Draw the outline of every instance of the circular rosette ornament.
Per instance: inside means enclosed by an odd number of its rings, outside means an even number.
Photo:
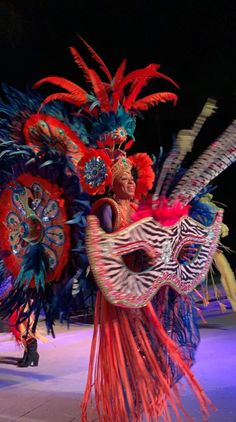
[[[147,196],[148,192],[152,189],[155,178],[155,174],[152,167],[153,163],[152,159],[150,158],[148,154],[144,153],[138,153],[132,156],[129,156],[129,161],[133,164],[132,171],[136,183],[135,198],[137,201]]]
[[[126,141],[128,135],[127,132],[124,127],[120,127],[116,128],[112,133],[113,138],[118,142],[116,143],[120,143]]]
[[[77,164],[83,155],[86,148],[84,144],[72,129],[60,120],[50,115],[40,114],[33,114],[26,122],[24,128],[24,136],[27,145],[31,146],[36,153],[40,151],[48,151],[65,156],[72,162],[76,169]]]
[[[67,217],[62,196],[62,189],[39,176],[35,177],[29,174],[23,174],[17,178],[14,182],[8,183],[1,195],[0,202],[1,224],[0,222],[1,236],[0,245],[2,254],[5,256],[4,261],[9,273],[13,275],[15,287],[22,286],[26,289],[29,288],[44,289],[46,283],[59,280],[63,270],[68,260],[68,253],[70,245],[70,236],[69,227],[66,223]]]
[[[111,168],[112,163],[111,160],[105,151],[100,150],[96,149],[90,149],[85,153],[83,157],[80,161],[78,165],[78,171],[81,184],[84,191],[92,195],[100,194],[104,194],[107,187],[111,185],[112,181],[112,177]]]

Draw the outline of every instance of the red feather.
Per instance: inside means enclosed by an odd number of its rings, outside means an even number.
[[[90,77],[93,88],[94,93],[100,103],[100,107],[101,111],[110,111],[111,106],[110,105],[109,97],[105,87],[104,88],[104,84],[96,72],[92,69],[90,69]]]
[[[80,96],[76,94],[76,96],[73,95],[68,93],[62,93],[64,92],[60,93],[53,94],[47,97],[42,103],[39,110],[40,110],[48,103],[52,101],[58,100],[67,102],[76,106],[79,107],[87,102],[87,98],[85,101],[83,94],[80,98]]]
[[[177,88],[179,89],[179,85],[171,78],[164,74],[160,72],[157,72],[157,73],[156,77],[164,79],[168,81],[172,84]]]
[[[176,94],[168,92],[164,92],[160,93],[157,93],[149,95],[133,103],[133,107],[137,110],[146,110],[150,107],[152,107],[156,105],[160,102],[173,101],[174,105],[176,105],[177,99],[178,98]]]
[[[143,80],[150,75],[150,73],[156,72],[159,65],[154,65],[152,64],[142,69],[139,69],[131,72],[122,79],[117,87],[116,92],[114,92],[113,97],[115,99],[114,103],[118,104],[118,101],[122,99],[120,98],[123,96],[123,92],[126,86],[131,83],[136,83],[137,81],[141,79]]]
[[[113,89],[115,90],[118,85],[121,81],[123,77],[127,61],[127,59],[124,59],[118,68],[115,74],[113,82]]]
[[[141,78],[133,83],[130,89],[128,97],[124,100],[123,104],[126,111],[128,111],[132,106],[143,87],[148,83],[150,79],[157,78],[163,78],[171,82],[177,86],[173,80],[159,72],[157,72],[152,68],[151,67],[149,71],[145,74],[143,78]]]
[[[75,62],[78,66],[78,67],[82,69],[85,76],[86,81],[87,81],[91,83],[90,75],[90,71],[89,67],[88,67],[83,59],[77,50],[73,47],[69,47],[70,50],[73,56]]]
[[[169,81],[177,87],[179,86],[172,80],[172,79],[165,75],[157,71],[157,69],[161,66],[158,64],[151,64],[145,67],[145,68],[130,72],[121,82],[118,87],[117,91],[117,95],[119,101],[120,100],[123,94],[125,88],[128,84],[132,83],[132,86],[130,92],[132,93],[134,88],[135,89],[135,93],[139,93],[143,86],[147,83],[148,79],[155,77],[162,78]],[[126,109],[130,108],[129,103],[133,102],[132,98],[131,96],[131,100],[132,101],[128,100],[128,105],[126,105]],[[138,83],[140,80],[140,84],[138,84]],[[133,96],[134,92],[132,95]]]
[[[145,76],[149,76],[150,72],[157,72],[157,70],[160,66],[161,65],[154,64],[150,64],[144,68],[135,70],[129,73],[124,77],[119,86],[120,89],[124,89],[124,87],[133,82],[141,78],[145,78]]]
[[[50,77],[47,77],[40,80],[34,84],[33,88],[37,88],[43,84],[44,83],[51,83],[51,84],[59,86],[59,87],[64,89],[71,93],[75,93],[84,94],[84,98],[86,101],[86,98],[87,92],[82,88],[76,84],[62,77],[59,77],[54,76]]]
[[[146,71],[144,76],[133,82],[131,88],[130,88],[128,97],[125,99],[123,103],[125,110],[129,110],[132,105],[135,101],[138,95],[142,89],[149,81],[151,79],[155,77],[159,77],[159,73],[152,67],[150,67],[150,69]]]
[[[119,85],[123,77],[127,61],[127,59],[124,59],[121,64],[118,68],[114,77],[113,84],[113,91],[114,91],[112,96],[113,100],[113,110],[116,111],[118,105],[119,97],[119,92],[116,92],[117,88]]]
[[[110,82],[111,82],[112,78],[111,74],[104,62],[101,58],[95,51],[81,36],[77,34],[78,36],[86,46],[91,54],[92,58],[100,65],[100,67],[102,70],[106,75]]]
[[[131,148],[134,142],[134,140],[132,139],[130,140],[126,143],[124,147],[124,151],[125,151]]]
[[[104,149],[104,143],[100,141],[97,140],[96,142],[98,147],[102,149]]]

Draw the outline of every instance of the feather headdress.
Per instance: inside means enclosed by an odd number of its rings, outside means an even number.
[[[124,75],[127,60],[123,60],[113,77],[104,62],[91,46],[80,37],[90,52],[92,57],[98,64],[103,74],[103,78],[93,69],[88,66],[78,51],[73,47],[69,47],[75,62],[82,71],[89,89],[87,90],[64,78],[54,76],[41,79],[35,85],[36,89],[45,83],[50,83],[63,89],[64,91],[50,95],[41,103],[40,110],[52,101],[58,100],[70,103],[78,108],[78,117],[86,117],[90,127],[88,131],[89,142],[93,150],[82,151],[83,156],[78,165],[80,178],[83,182],[83,188],[91,194],[102,194],[111,183],[111,176],[112,168],[117,160],[123,160],[134,141],[134,132],[136,125],[136,118],[140,111],[156,106],[159,102],[177,102],[177,94],[169,92],[160,92],[141,97],[142,90],[151,80],[157,78],[166,80],[177,87],[176,83],[170,78],[159,71],[160,64],[151,64],[143,68],[132,71]],[[142,193],[141,184],[138,188],[138,197],[147,192],[145,187]],[[150,169],[148,187],[153,183],[154,175],[150,175]],[[96,177],[96,186],[92,186],[95,182],[90,179],[93,173]],[[141,165],[140,160],[134,160],[136,164],[135,170],[137,170],[137,163]],[[147,186],[142,179],[142,186]],[[90,155],[94,150],[94,158]]]

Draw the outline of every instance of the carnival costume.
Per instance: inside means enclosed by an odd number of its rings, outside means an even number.
[[[80,250],[76,242],[84,247],[85,217],[88,212],[87,202],[80,190],[91,196],[104,196],[93,204],[91,215],[87,217],[86,248],[92,274],[98,287],[94,320],[94,328],[87,383],[82,409],[82,421],[86,420],[87,408],[93,386],[99,420],[122,422],[126,421],[157,420],[162,416],[171,421],[167,403],[170,403],[177,418],[181,421],[181,411],[187,416],[181,402],[176,382],[184,374],[199,400],[205,416],[210,403],[190,370],[199,339],[191,293],[206,275],[216,251],[222,223],[222,211],[206,203],[203,213],[200,203],[202,193],[208,184],[236,159],[236,136],[234,123],[185,171],[180,167],[189,147],[189,142],[183,142],[190,136],[191,142],[200,126],[198,121],[189,133],[182,133],[155,175],[152,169],[152,160],[146,153],[126,154],[134,142],[135,121],[142,111],[161,102],[178,100],[176,94],[168,92],[155,93],[140,98],[140,93],[152,78],[161,78],[175,85],[171,79],[159,72],[159,65],[153,64],[125,75],[126,59],[122,62],[113,78],[102,60],[89,45],[85,43],[106,78],[105,83],[96,72],[88,66],[75,48],[71,48],[72,55],[91,86],[89,91],[62,77],[47,77],[37,83],[37,88],[44,83],[51,83],[62,88],[65,92],[55,93],[43,100],[37,113],[29,104],[12,119],[13,106],[1,107],[10,120],[2,126],[11,132],[10,143],[3,142],[1,160],[7,157],[23,157],[21,174],[7,176],[0,201],[4,212],[4,243],[2,247],[5,276],[7,267],[13,278],[13,287],[3,300],[0,310],[0,314],[7,318],[17,308],[19,313],[17,323],[28,321],[33,312],[35,321],[31,330],[35,330],[41,307],[43,305],[49,326],[52,331],[53,283],[61,282],[69,283],[68,271],[78,274],[78,267],[83,275],[86,262],[77,261]],[[129,195],[125,197],[115,187],[124,175],[129,179]],[[70,187],[76,184],[71,200],[67,198],[66,187]],[[70,224],[77,224],[78,236],[70,228]],[[71,247],[75,270],[71,271]],[[147,196],[155,181],[153,195]],[[206,110],[199,117],[205,121]],[[69,104],[67,109],[62,107],[61,102]],[[190,259],[188,251],[192,247],[193,253]]]
[[[64,287],[61,296],[65,297],[71,288],[72,281],[80,274],[81,280],[85,277],[83,270],[87,264],[87,259],[81,247],[83,243],[85,218],[90,208],[87,195],[81,192],[80,184],[75,172],[73,163],[81,157],[80,152],[84,147],[83,139],[83,125],[78,123],[71,113],[59,104],[50,107],[50,116],[45,115],[45,120],[38,120],[39,127],[37,132],[29,127],[29,121],[34,120],[43,98],[36,92],[30,91],[25,93],[3,85],[4,99],[0,105],[2,118],[0,122],[0,163],[1,192],[0,199],[1,221],[0,225],[1,271],[0,291],[1,317],[8,320],[10,328],[17,341],[25,348],[24,358],[28,356],[28,349],[36,348],[35,340],[43,338],[36,329],[41,310],[46,318],[47,329],[54,335],[53,321],[63,309],[58,302],[59,297],[57,283]],[[37,350],[34,351],[32,362],[26,361],[26,365],[37,363]],[[73,131],[61,120],[74,122]],[[73,148],[73,157],[64,154]]]

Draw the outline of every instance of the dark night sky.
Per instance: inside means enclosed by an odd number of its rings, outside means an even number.
[[[152,63],[161,63],[161,70],[174,78],[180,86],[178,106],[174,109],[164,105],[147,113],[146,121],[139,124],[137,138],[145,138],[145,144],[150,152],[155,152],[159,142],[170,145],[171,133],[191,126],[208,96],[214,96],[218,101],[219,110],[209,121],[197,140],[196,151],[200,150],[217,136],[236,115],[236,0],[178,0],[174,1],[162,0],[129,0],[117,2],[110,0],[91,1],[85,0],[0,0],[0,50],[1,56],[0,79],[21,89],[42,77],[54,74],[66,77],[78,82],[82,82],[81,73],[74,64],[68,49],[68,45],[74,45],[86,58],[86,50],[76,36],[78,32],[97,50],[113,73],[124,57],[128,57],[128,71]],[[236,225],[233,220],[236,213],[236,204],[234,184],[236,180],[236,169],[235,164],[217,180],[219,187],[216,192],[216,198],[228,205],[225,215],[226,221],[230,226],[231,234],[227,243],[236,248]],[[155,82],[158,91],[172,87]]]

